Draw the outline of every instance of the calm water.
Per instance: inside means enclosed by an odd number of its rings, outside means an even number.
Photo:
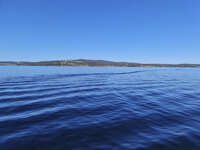
[[[111,68],[67,67],[0,67],[0,150],[97,150],[196,150],[200,150],[200,69],[178,68]]]

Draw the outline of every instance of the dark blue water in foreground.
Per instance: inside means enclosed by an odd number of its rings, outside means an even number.
[[[60,67],[0,67],[0,150],[97,150],[196,150],[200,150],[200,69],[178,68],[114,68]]]

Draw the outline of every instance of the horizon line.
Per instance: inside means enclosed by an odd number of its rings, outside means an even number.
[[[8,60],[2,61],[0,59],[0,63],[9,62],[13,62],[17,63],[24,62],[32,62],[30,63],[44,62],[59,61],[73,61],[82,60],[97,61],[106,61],[120,63],[127,63],[142,64],[160,64],[175,65],[180,65],[184,64],[193,65],[200,65],[200,63],[190,63],[186,62],[182,63],[151,63],[153,62],[149,63],[134,62],[130,61],[119,61],[115,60],[99,59],[91,59],[83,58],[80,58],[76,59],[54,59],[40,60],[36,61],[26,60],[21,60],[23,61],[19,60],[12,61]]]

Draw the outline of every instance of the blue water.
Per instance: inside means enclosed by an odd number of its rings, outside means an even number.
[[[200,150],[200,69],[182,68],[122,68],[100,67],[0,67],[0,150]]]

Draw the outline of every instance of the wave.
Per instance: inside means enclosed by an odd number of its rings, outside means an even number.
[[[59,74],[46,74],[34,76],[18,76],[7,79],[2,78],[0,84],[0,147],[7,150],[18,149],[47,149],[51,150],[78,149],[114,149],[119,150],[123,149],[140,150],[189,150],[199,150],[200,146],[200,128],[200,121],[199,117],[200,113],[200,97],[199,95],[200,83],[195,81],[200,77],[195,75],[199,73],[193,70],[194,76],[185,76],[185,70],[174,70],[166,72],[162,70],[142,70],[105,73]]]

